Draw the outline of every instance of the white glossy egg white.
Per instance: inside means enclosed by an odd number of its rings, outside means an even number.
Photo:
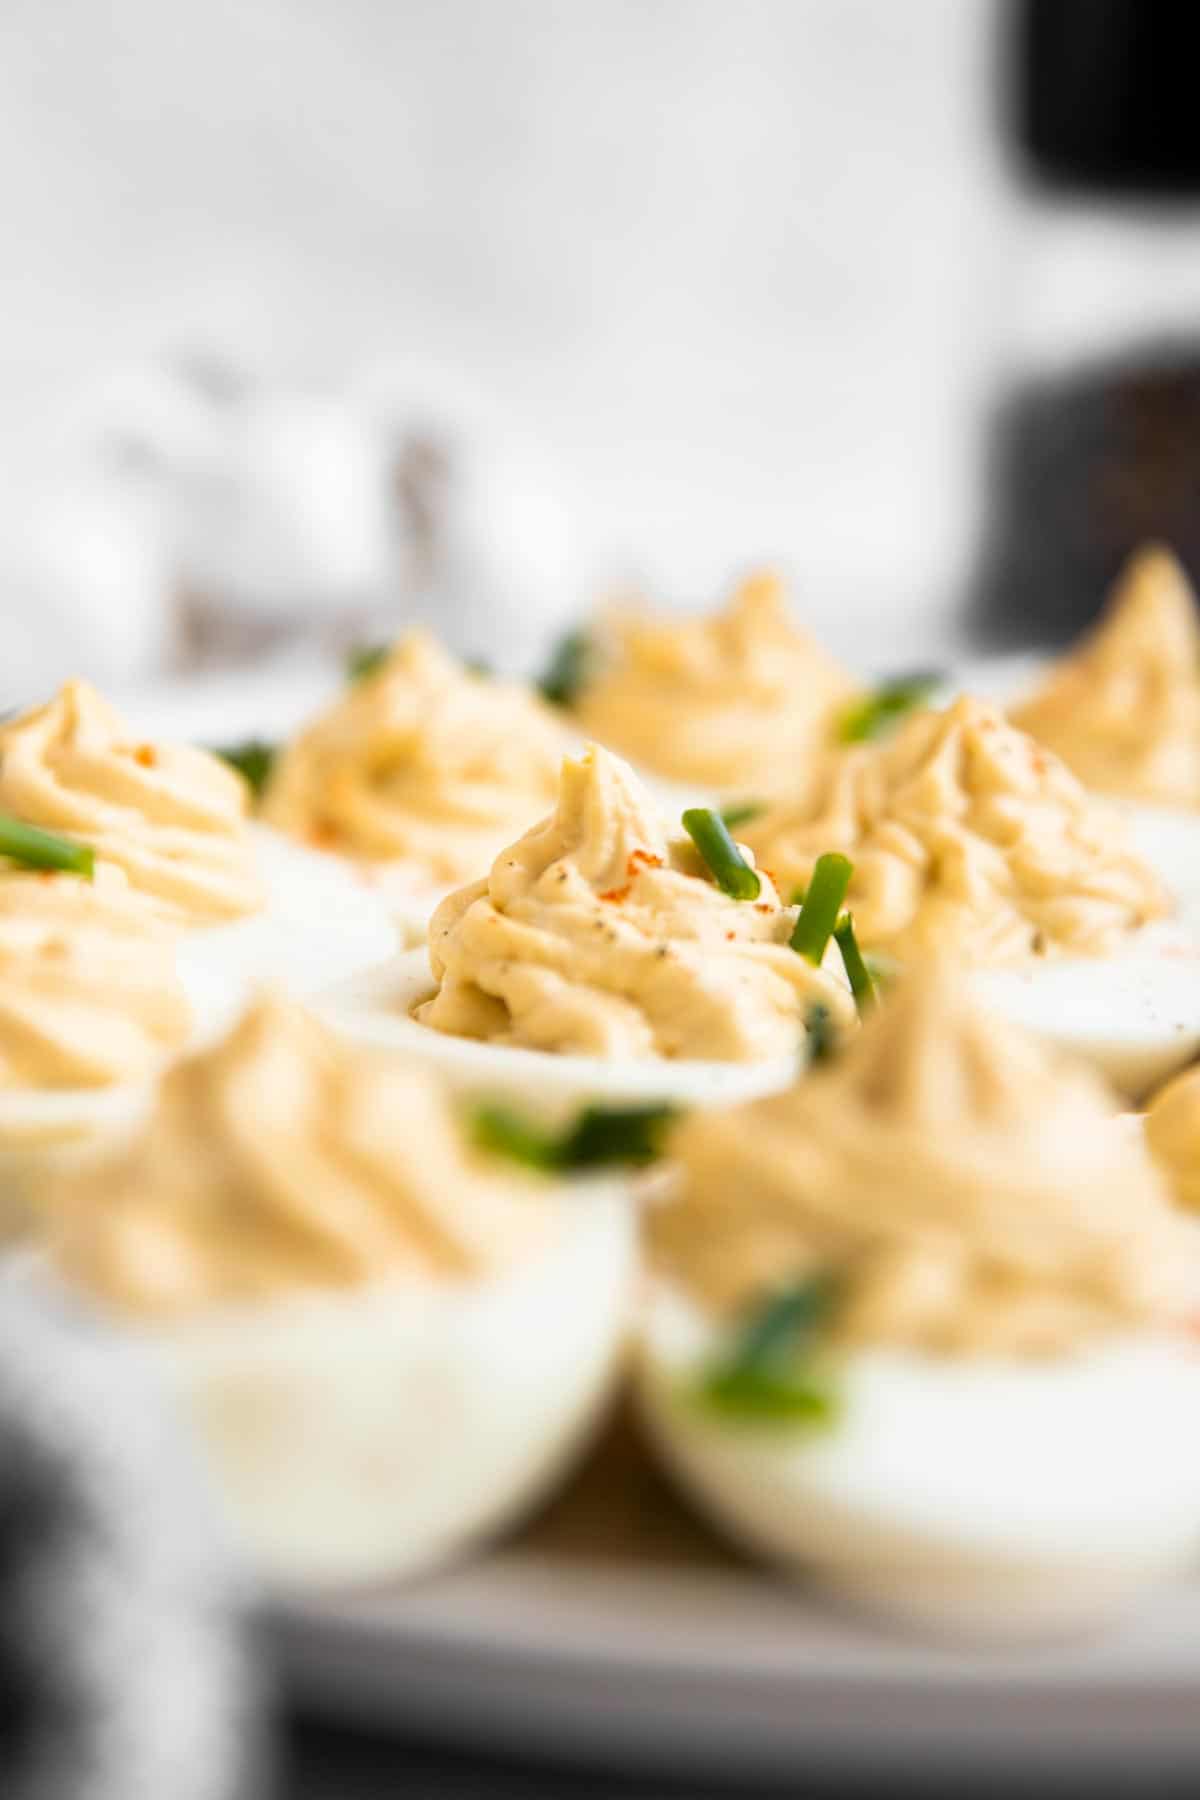
[[[1200,930],[1200,812],[1138,803],[1113,801],[1112,805],[1121,813],[1133,848],[1156,872],[1175,898],[1180,921],[1193,930]]]
[[[1200,1053],[1200,943],[1181,923],[1169,922],[1143,928],[1117,954],[1103,958],[1045,958],[1018,966],[977,969],[971,976],[972,988],[990,1009],[1098,1068],[1124,1097],[1138,1101]]]
[[[261,1576],[284,1589],[407,1576],[444,1563],[482,1537],[498,1531],[547,1494],[588,1439],[612,1392],[627,1350],[636,1250],[633,1210],[622,1184],[582,1182],[565,1198],[560,1232],[544,1251],[507,1272],[479,1281],[425,1281],[305,1296],[128,1333],[131,1350],[150,1355],[195,1428],[236,1537]]]
[[[203,983],[210,974],[219,980],[240,982],[244,991],[270,984],[303,999],[388,955],[395,947],[398,935],[383,903],[348,863],[296,843],[267,826],[252,826],[254,853],[268,894],[264,909],[243,919],[186,933],[179,959],[185,978]]]
[[[685,1492],[732,1539],[855,1603],[925,1629],[983,1639],[1054,1637],[1100,1626],[1124,1614],[1148,1590],[1192,1564],[1200,1550],[1200,1435],[1192,1429],[1200,1407],[1200,1347],[1178,1337],[1127,1334],[1055,1361],[943,1358],[874,1347],[848,1356],[837,1373],[838,1412],[828,1425],[737,1424],[705,1410],[695,1393],[696,1376],[722,1341],[712,1325],[674,1290],[663,1289],[650,1304],[639,1361],[638,1398],[654,1446]]]

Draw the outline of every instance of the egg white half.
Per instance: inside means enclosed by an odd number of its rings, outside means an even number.
[[[585,1182],[565,1198],[560,1234],[546,1250],[510,1271],[479,1282],[421,1282],[301,1298],[127,1333],[131,1351],[150,1356],[196,1432],[235,1535],[258,1574],[286,1588],[409,1576],[445,1562],[514,1519],[550,1490],[588,1438],[611,1394],[626,1352],[637,1254],[630,1196],[621,1184]]]
[[[1200,1053],[1200,942],[1178,923],[1146,926],[1117,954],[1108,958],[1035,960],[1018,967],[976,969],[971,976],[971,986],[988,1008],[1097,1067],[1123,1095],[1136,1102]]]
[[[1176,899],[1179,920],[1193,930],[1200,929],[1200,812],[1128,802],[1111,802],[1124,819],[1130,842],[1143,860],[1153,868]]]
[[[935,1631],[986,1638],[1057,1636],[1100,1626],[1123,1614],[1146,1591],[1200,1556],[1200,1436],[1193,1428],[1200,1402],[1200,1346],[1165,1335],[1123,1335],[1073,1356],[1038,1363],[999,1359],[950,1360],[883,1348],[846,1357],[839,1373],[840,1412],[831,1424],[804,1428],[730,1423],[703,1410],[689,1384],[720,1341],[711,1324],[674,1290],[659,1290],[650,1307],[639,1358],[638,1398],[653,1443],[684,1491],[734,1541],[872,1609]]]
[[[255,856],[267,890],[266,906],[257,914],[232,922],[186,933],[179,957],[186,978],[202,981],[208,976],[239,979],[245,992],[264,984],[274,985],[302,999],[387,956],[397,945],[397,931],[379,897],[340,859],[303,847],[268,827],[256,824],[252,828]]]
[[[354,870],[357,878],[377,898],[395,927],[399,949],[419,947],[427,942],[429,920],[441,901],[464,884],[458,883],[430,885],[424,871],[408,864],[398,862],[393,864],[347,865]]]
[[[756,1063],[726,1063],[699,1060],[615,1059],[558,1054],[455,1037],[422,1026],[411,1016],[414,1007],[437,992],[426,951],[414,949],[319,995],[313,1007],[326,1022],[350,1039],[405,1052],[435,1067],[455,1092],[504,1100],[548,1121],[570,1118],[589,1102],[608,1105],[672,1104],[685,1107],[735,1104],[786,1088],[796,1079],[800,1054]]]

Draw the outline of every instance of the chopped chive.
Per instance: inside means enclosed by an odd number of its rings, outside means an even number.
[[[213,753],[239,772],[244,778],[255,795],[261,794],[271,773],[277,754],[277,747],[263,740],[251,739],[239,745],[215,748]]]
[[[742,1323],[731,1358],[731,1366],[763,1365],[783,1352],[794,1352],[801,1342],[807,1343],[828,1320],[841,1294],[841,1281],[832,1271],[823,1270],[778,1290],[752,1309]]]
[[[860,1017],[873,1005],[877,997],[874,982],[857,942],[852,915],[846,912],[838,921],[833,934],[839,948],[852,992]]]
[[[706,1408],[731,1421],[773,1423],[830,1422],[837,1412],[834,1397],[828,1386],[801,1371],[790,1375],[768,1370],[715,1369],[703,1377],[699,1395]]]
[[[559,1145],[554,1137],[505,1108],[496,1105],[478,1108],[471,1122],[471,1137],[478,1147],[529,1167],[545,1170],[558,1168]]]
[[[758,874],[745,860],[720,815],[711,808],[690,808],[682,814],[683,827],[695,845],[718,887],[733,899],[744,901],[757,899],[761,891],[761,882]]]
[[[586,1107],[566,1132],[556,1133],[539,1127],[504,1107],[481,1107],[472,1120],[472,1137],[478,1146],[533,1168],[563,1172],[577,1171],[613,1164],[647,1164],[662,1154],[667,1130],[678,1114],[675,1108],[663,1104],[622,1108]]]
[[[375,673],[387,659],[391,648],[390,644],[361,645],[352,650],[346,658],[345,669],[347,679],[352,682],[357,682]]]
[[[742,1324],[729,1351],[705,1372],[698,1387],[701,1403],[725,1416],[754,1421],[826,1421],[833,1416],[836,1401],[827,1383],[817,1378],[809,1360],[840,1298],[841,1281],[827,1269],[787,1287],[753,1308]]]
[[[791,948],[815,966],[820,966],[830,937],[834,931],[853,872],[853,863],[841,853],[825,853],[817,860],[790,939]]]
[[[542,697],[551,704],[562,707],[570,706],[589,678],[592,655],[592,646],[588,633],[580,628],[565,635],[554,650],[546,670],[537,684]]]
[[[661,1103],[625,1108],[586,1107],[580,1114],[561,1146],[562,1167],[579,1169],[617,1162],[639,1164],[649,1163],[662,1154],[668,1129],[678,1115],[676,1108]]]
[[[892,678],[881,684],[861,699],[850,704],[841,714],[837,722],[836,736],[844,743],[869,741],[882,735],[906,714],[926,704],[945,678],[939,671],[918,671]]]
[[[731,830],[743,824],[748,823],[761,816],[766,809],[765,803],[758,801],[746,801],[729,805],[721,809],[720,816],[727,828]]]
[[[92,848],[45,831],[5,814],[0,814],[0,856],[30,868],[68,872],[91,881],[94,871],[94,852]]]
[[[816,1002],[809,1008],[805,1018],[805,1028],[807,1048],[806,1066],[811,1066],[831,1060],[836,1053],[836,1034],[829,1009],[823,1002]]]

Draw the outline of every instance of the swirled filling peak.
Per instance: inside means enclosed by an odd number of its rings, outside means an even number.
[[[1141,926],[1170,910],[1160,880],[1128,846],[1121,822],[1053,755],[984,702],[966,695],[943,711],[916,713],[889,739],[831,753],[799,801],[782,804],[747,825],[744,833],[760,859],[774,867],[785,882],[805,886],[817,856],[832,848],[848,854],[856,865],[848,899],[862,942],[906,961],[940,950],[957,952],[976,962],[1003,962],[1044,955],[1106,956]]]
[[[768,872],[759,869],[757,898],[737,901],[722,891],[690,842],[672,835],[634,771],[613,753],[592,745],[582,757],[565,759],[555,812],[497,857],[488,876],[448,897],[432,916],[429,942],[439,992],[416,1011],[420,1021],[443,1032],[547,1051],[636,1058],[658,1057],[745,1061],[788,1055],[799,1047],[809,1009],[821,1002],[836,1024],[852,1022],[854,1009],[847,986],[831,966],[815,967],[789,947],[797,909],[783,904]]]
[[[1100,792],[1151,803],[1191,808],[1200,806],[1200,614],[1187,576],[1170,551],[1150,545],[1132,558],[1114,589],[1105,612],[1095,629],[1053,669],[1043,686],[1012,714],[1014,723],[1057,753],[1088,787]]]
[[[92,882],[71,875],[6,869],[0,876],[0,1089],[56,1089],[99,1088],[141,1080],[154,1072],[166,1053],[181,1046],[191,1027],[191,1012],[175,971],[173,936],[115,866],[101,863]]]
[[[906,980],[835,1061],[785,1093],[736,1109],[692,1115],[677,1129],[671,1148],[681,1173],[677,1194],[650,1216],[651,1241],[661,1268],[707,1310],[735,1315],[778,1289],[819,1274],[834,1277],[842,1290],[830,1330],[844,1344],[880,1343],[955,1354],[1057,1354],[1099,1334],[1133,1325],[1181,1320],[1195,1299],[1196,1255],[1141,1144],[1113,1115],[1113,1101],[1089,1070],[1062,1062],[1004,1022],[986,1015],[942,964]]]
[[[191,746],[148,742],[134,733],[116,711],[88,682],[68,681],[50,702],[0,727],[0,810],[28,823],[91,846],[98,857],[122,869],[131,887],[148,896],[162,915],[184,925],[213,924],[259,910],[264,899],[251,848],[246,821],[247,791],[241,778],[215,756]]]
[[[556,1230],[557,1198],[546,1182],[494,1163],[467,1145],[447,1095],[423,1067],[350,1048],[290,1003],[268,996],[254,1006],[222,1044],[176,1065],[165,1078],[156,1112],[140,1138],[119,1158],[55,1186],[46,1198],[56,1258],[71,1279],[126,1311],[147,1316],[183,1316],[214,1305],[250,1302],[300,1291],[355,1288],[379,1281],[478,1280],[534,1252]]]
[[[807,758],[829,733],[832,716],[853,690],[850,679],[790,616],[781,581],[765,571],[743,581],[725,609],[707,616],[657,617],[627,608],[612,610],[598,630],[599,669],[580,694],[575,710],[584,731],[648,769],[700,788],[771,796],[787,786],[798,759]]]
[[[560,721],[524,686],[478,674],[459,665],[426,631],[413,630],[400,639],[378,670],[351,685],[332,707],[301,733],[279,762],[264,799],[263,817],[288,834],[372,863],[408,863],[418,886],[465,880],[487,862],[511,837],[537,819],[553,800],[565,738]]]

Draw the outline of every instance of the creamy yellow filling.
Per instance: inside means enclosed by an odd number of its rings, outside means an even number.
[[[818,644],[791,621],[780,582],[767,573],[745,580],[725,609],[706,617],[659,618],[628,610],[612,612],[596,633],[602,666],[579,695],[574,711],[586,733],[652,771],[703,790],[736,790],[753,796],[785,792],[796,771],[829,736],[835,714],[853,690],[850,679]]]
[[[479,1280],[536,1251],[556,1230],[557,1196],[545,1182],[491,1162],[469,1147],[444,1092],[425,1068],[351,1048],[289,1003],[266,997],[215,1048],[175,1065],[164,1079],[158,1106],[146,1130],[121,1157],[56,1184],[43,1199],[56,1259],[71,1279],[125,1311],[150,1316],[185,1315],[217,1304],[251,1302],[308,1289],[346,1289],[386,1281]]]
[[[566,739],[559,719],[524,686],[472,673],[454,662],[425,631],[412,631],[400,640],[379,670],[351,685],[333,706],[301,733],[280,759],[264,797],[263,818],[290,835],[367,862],[408,864],[418,885],[440,885],[465,879],[487,863],[512,836],[534,822],[552,802]]]
[[[122,869],[131,887],[150,897],[163,915],[183,925],[209,925],[256,911],[264,899],[248,836],[246,787],[241,778],[217,758],[194,747],[141,740],[102,697],[85,682],[71,681],[48,703],[0,728],[0,812],[93,847],[98,857]]]
[[[846,983],[827,968],[815,968],[788,947],[797,912],[783,903],[765,871],[757,900],[737,901],[722,892],[683,835],[673,838],[633,771],[616,756],[593,745],[581,759],[564,761],[556,811],[497,858],[488,877],[447,898],[430,922],[430,952],[439,992],[416,1013],[422,1022],[442,1032],[555,1052],[631,1058],[652,1057],[750,1061],[795,1053],[811,1006],[824,1003],[835,1024],[850,1024],[855,1013]]]
[[[794,1281],[832,1272],[842,1288],[827,1327],[832,1341],[846,1345],[878,1343],[956,1354],[1053,1354],[1123,1325],[1180,1318],[1195,1301],[1195,1250],[1141,1144],[1114,1119],[1111,1098],[1087,1069],[1066,1065],[1006,1024],[983,1014],[948,976],[936,969],[905,983],[837,1059],[785,1093],[731,1111],[694,1114],[677,1129],[670,1146],[680,1177],[675,1195],[647,1216],[651,1247],[659,1266],[707,1309],[731,1316]]]
[[[889,739],[832,753],[798,802],[781,804],[743,827],[756,856],[774,869],[785,887],[806,885],[818,855],[833,848],[847,853],[856,865],[848,899],[862,943],[907,961],[938,951],[958,953],[975,962],[1000,962],[1047,954],[1097,956],[1112,953],[1139,927],[1169,911],[1168,896],[1153,871],[1128,847],[1122,825],[1056,757],[1005,721],[997,709],[966,696],[944,711],[915,714]]]

